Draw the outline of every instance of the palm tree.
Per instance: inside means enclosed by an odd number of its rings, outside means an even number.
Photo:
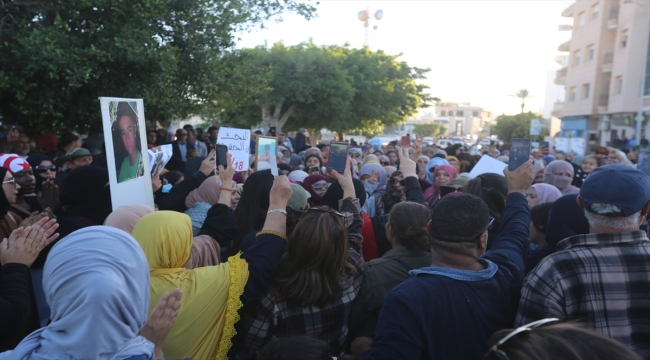
[[[522,100],[521,109],[521,113],[524,113],[525,101],[527,98],[531,98],[535,96],[534,95],[530,95],[529,91],[525,89],[522,89],[518,91],[513,95],[509,95],[511,96],[520,98]]]

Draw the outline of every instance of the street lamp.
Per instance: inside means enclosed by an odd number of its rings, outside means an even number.
[[[382,19],[383,15],[383,10],[379,9],[372,13],[370,11],[369,7],[366,9],[358,12],[358,19],[364,23],[365,31],[365,36],[364,45],[367,46],[369,45],[369,26],[370,26],[369,22],[373,17],[378,21]],[[375,30],[377,29],[377,25],[374,25],[373,28]]]

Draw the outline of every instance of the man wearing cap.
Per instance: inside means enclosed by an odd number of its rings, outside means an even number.
[[[84,166],[90,165],[92,163],[93,159],[92,155],[90,151],[84,148],[73,148],[68,150],[65,155],[57,159],[57,163],[65,162],[65,166],[62,172],[59,173],[55,179],[55,183],[59,184],[63,178],[73,170],[79,167]]]
[[[561,241],[556,245],[559,251],[543,259],[527,277],[523,288],[515,326],[520,326],[535,320],[556,317],[562,319],[578,321],[586,326],[624,343],[644,358],[650,358],[650,242],[645,231],[638,230],[650,208],[650,178],[642,172],[627,165],[614,164],[596,168],[585,180],[576,201],[584,211],[590,227],[590,234],[572,236]]]

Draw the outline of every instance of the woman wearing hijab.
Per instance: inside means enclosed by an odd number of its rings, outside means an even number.
[[[192,220],[193,233],[198,234],[211,207],[219,202],[220,192],[220,186],[216,177],[212,176],[204,180],[198,188],[191,191],[184,202],[187,209],[185,212]]]
[[[35,177],[32,171],[30,164],[16,154],[2,154],[0,157],[0,165],[8,170],[8,172],[12,175],[19,190],[15,203],[9,206],[8,210],[19,216],[21,221],[29,217],[34,212],[41,212],[43,209],[39,203],[39,199],[35,194]],[[55,200],[50,192],[46,202],[50,204],[54,207]]]
[[[366,163],[361,169],[359,173],[360,180],[363,182],[368,196],[362,210],[371,218],[376,215],[376,210],[377,198],[380,197],[386,188],[388,182],[386,170],[378,163]],[[374,174],[378,174],[378,181],[374,184],[366,180]]]
[[[361,163],[362,161],[362,156],[363,154],[361,149],[360,148],[352,147],[348,149],[348,155],[354,160],[358,163]]]
[[[554,186],[544,183],[539,184],[534,184],[526,190],[526,197],[530,208],[543,203],[553,202],[562,197],[561,192]]]
[[[307,176],[301,185],[311,196],[308,201],[311,207],[320,206],[322,197],[327,191],[330,185],[327,181],[327,178],[323,175],[317,174]]]
[[[444,159],[448,161],[450,165],[451,165],[456,169],[457,173],[460,173],[460,162],[456,156],[448,156]]]
[[[434,207],[441,198],[440,187],[447,185],[451,181],[457,178],[458,174],[456,173],[456,169],[450,165],[443,164],[436,167],[434,173],[434,181],[433,186],[426,190],[429,192],[433,187],[432,195],[428,198],[427,203],[430,208]],[[427,199],[427,192],[424,193],[425,199]]]
[[[135,227],[133,235],[144,251],[149,265],[151,297],[155,299],[165,292],[179,287],[183,294],[183,300],[176,320],[163,347],[167,358],[227,359],[226,355],[231,345],[231,339],[235,332],[234,325],[239,319],[238,310],[244,305],[258,299],[267,292],[274,273],[281,259],[286,243],[286,218],[282,212],[272,212],[267,215],[262,232],[257,235],[255,242],[245,253],[238,253],[228,259],[228,263],[189,270],[182,267],[190,257],[192,242],[191,220],[187,215],[170,211],[158,211],[143,217]],[[291,195],[290,185],[285,176],[275,178],[269,201],[277,209],[284,210]],[[150,301],[149,308],[153,308],[154,303]]]
[[[8,238],[13,231],[18,228],[22,220],[19,215],[10,210],[10,206],[16,203],[17,196],[20,189],[20,185],[16,184],[15,180],[10,172],[5,167],[0,167],[0,177],[3,179],[2,186],[3,191],[0,195],[0,238]]]
[[[448,161],[444,159],[438,157],[434,157],[427,163],[426,168],[426,181],[429,186],[424,192],[424,196],[427,201],[436,193],[437,189],[433,186],[434,182],[434,173],[437,166],[444,165],[449,165]]]
[[[399,171],[394,171],[390,177],[386,189],[380,197],[376,198],[375,211],[375,215],[382,215],[390,213],[393,206],[401,202],[406,201],[406,197],[403,184],[404,180],[403,174]]]
[[[574,175],[574,169],[570,162],[563,161],[553,161],[545,167],[543,182],[554,186],[559,189],[562,195],[575,194],[579,194],[580,189],[572,185],[571,185]]]
[[[549,213],[549,219],[545,234],[545,239],[546,245],[535,251],[530,254],[527,260],[526,267],[527,273],[531,270],[545,257],[557,251],[555,246],[561,241],[572,236],[582,234],[587,234],[590,232],[589,225],[584,215],[584,210],[576,203],[577,193],[563,196],[554,202]]]
[[[289,180],[290,180],[295,183],[301,185],[304,181],[309,175],[305,171],[299,170],[293,170],[288,176]]]
[[[148,205],[138,204],[121,206],[110,214],[106,219],[104,225],[119,229],[131,234],[139,219],[148,214],[152,213],[156,210]]]
[[[377,157],[378,161],[379,161],[380,165],[385,166],[389,166],[390,164],[390,160],[388,156],[384,155],[381,155]]]
[[[71,234],[56,245],[50,253],[43,272],[43,286],[48,303],[52,309],[49,324],[26,337],[14,350],[0,354],[0,359],[24,360],[22,359],[154,359],[154,352],[158,356],[162,355],[152,342],[139,335],[145,324],[150,303],[148,287],[149,283],[149,274],[147,270],[147,261],[142,250],[132,237],[122,231],[108,227],[99,226],[86,228]]]

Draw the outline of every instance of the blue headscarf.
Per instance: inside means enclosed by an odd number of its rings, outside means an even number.
[[[0,359],[68,360],[77,359],[123,359],[144,355],[148,359],[153,357],[154,344],[138,335],[146,320],[149,308],[149,269],[147,260],[142,249],[132,236],[121,230],[106,226],[93,226],[81,229],[67,236],[57,243],[49,253],[43,272],[43,286],[47,302],[51,309],[50,324],[30,334],[13,350],[0,354]]]
[[[348,153],[349,156],[351,153],[352,152],[357,152],[360,156],[364,154],[363,153],[360,148],[349,148],[347,153]]]
[[[548,155],[542,158],[546,164],[547,165],[552,162],[556,160],[556,158],[554,156]]]
[[[371,195],[381,194],[386,188],[388,179],[387,173],[383,166],[377,163],[370,163],[363,165],[358,175],[360,179],[364,175],[371,175],[373,170],[379,173],[379,177],[378,181],[377,186]]]
[[[431,184],[435,183],[434,182],[434,174],[430,172],[431,168],[441,165],[450,165],[448,161],[442,158],[438,157],[434,157],[434,158],[430,160],[427,164],[426,169],[426,174],[427,182]]]

